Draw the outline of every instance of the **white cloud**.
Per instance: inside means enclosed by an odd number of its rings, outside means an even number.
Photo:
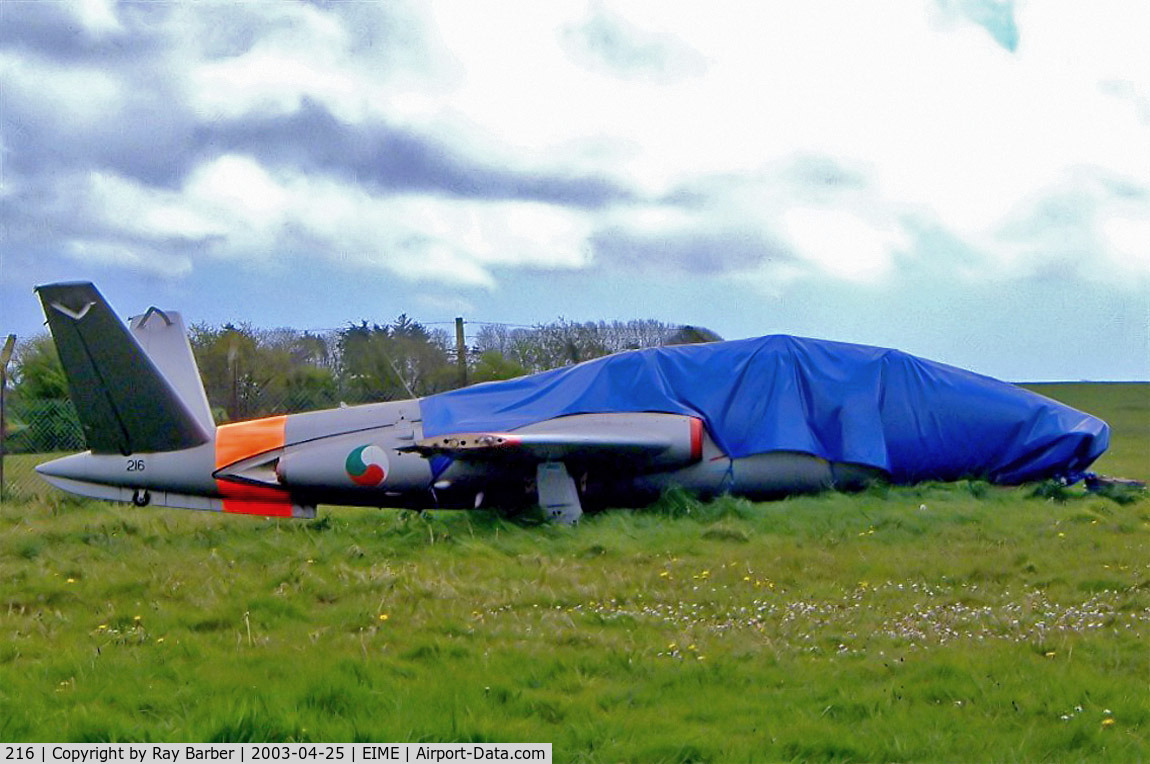
[[[7,52],[0,51],[0,77],[3,81],[3,99],[17,99],[28,104],[35,110],[65,123],[73,130],[99,125],[118,113],[126,95],[124,83],[114,74],[95,67],[80,65],[63,66]]]
[[[590,233],[589,223],[581,216],[551,205],[527,202],[446,201],[431,196],[396,200],[395,215],[408,222],[411,227],[444,242],[452,242],[455,249],[485,265],[515,265],[536,267],[571,268],[586,265],[587,259],[583,245]]]
[[[287,114],[298,110],[305,96],[340,107],[337,112],[346,117],[358,110],[353,103],[358,84],[344,72],[335,67],[320,65],[279,51],[256,51],[237,58],[201,66],[196,72],[193,104],[203,116],[233,118],[248,114]]]
[[[293,3],[279,4],[269,13],[267,7],[248,10],[267,13],[266,25],[255,43],[239,55],[216,57],[194,62],[188,74],[190,102],[200,115],[209,118],[234,118],[247,114],[278,115],[290,113],[299,108],[303,98],[309,97],[333,107],[343,118],[359,117],[372,94],[372,84],[358,77],[348,58],[348,34],[333,17],[311,6]],[[251,24],[261,21],[258,15]]]
[[[252,262],[292,256],[306,258],[319,267],[330,265],[383,269],[405,279],[493,287],[492,267],[577,268],[589,262],[585,244],[592,224],[580,214],[547,204],[512,201],[453,200],[423,195],[374,196],[357,187],[328,177],[286,172],[272,173],[248,157],[225,155],[198,168],[180,191],[156,189],[108,173],[92,173],[73,190],[93,225],[127,240],[121,245],[94,245],[81,238],[74,239],[76,253],[131,267],[139,266],[142,256],[132,248],[148,251],[174,238],[200,242],[201,256]]]
[[[118,240],[104,240],[84,237],[70,240],[65,247],[67,256],[86,265],[111,265],[165,278],[178,278],[186,276],[192,272],[192,263],[188,257],[170,255],[139,244],[130,245]]]
[[[204,206],[214,208],[218,214],[230,216],[237,221],[253,227],[267,227],[271,221],[277,221],[283,218],[291,202],[290,193],[262,167],[252,159],[243,156],[225,155],[198,168],[189,179],[185,189],[192,199]]]
[[[1036,189],[1016,206],[1005,212],[998,229],[969,239],[986,254],[989,272],[1017,276],[1057,271],[1063,279],[1082,279],[1107,283],[1126,289],[1141,289],[1150,281],[1150,268],[1146,268],[1150,239],[1145,238],[1150,222],[1150,209],[1145,202],[1150,196],[1150,188],[1130,183],[1125,177],[1102,173],[1094,168],[1077,168],[1067,172],[1057,183]]]
[[[897,230],[880,228],[852,213],[836,210],[796,207],[786,211],[783,215],[784,230],[798,252],[825,273],[850,281],[871,281],[879,279],[891,269],[893,253],[908,246],[905,237]]]
[[[1101,231],[1112,251],[1118,255],[1116,264],[1124,271],[1124,277],[1145,281],[1150,273],[1150,214],[1143,213],[1139,218],[1116,215],[1105,219],[1101,222]]]
[[[114,0],[77,0],[69,7],[75,16],[86,30],[98,36],[120,31],[122,27],[116,15]],[[68,4],[63,4],[63,8],[69,8]]]
[[[190,204],[176,192],[151,188],[107,172],[92,172],[85,178],[67,178],[69,205],[74,204],[89,226],[95,230],[114,231],[129,240],[161,240],[173,238],[196,239],[224,234],[225,227],[211,212]],[[128,252],[132,245],[127,243],[121,247],[104,247],[100,249],[101,262],[112,262],[116,252]],[[125,264],[136,263],[136,257],[124,255]],[[56,212],[62,216],[70,213],[61,209]]]
[[[202,26],[201,34],[182,42],[184,88],[192,108],[204,119],[286,115],[298,109],[305,98],[324,105],[337,118],[350,124],[381,117],[403,122],[411,118],[431,118],[445,107],[441,99],[445,87],[436,80],[445,77],[450,80],[451,65],[429,60],[416,47],[421,44],[435,46],[434,35],[425,35],[418,5],[410,9],[397,2],[377,6],[376,19],[385,36],[366,45],[358,38],[364,30],[353,28],[355,20],[303,3],[256,3],[204,18],[182,7],[176,16],[187,26]],[[219,33],[210,28],[213,23],[226,24],[234,18],[244,20],[236,25],[256,29],[254,43],[233,55],[208,55],[201,40]],[[370,12],[371,6],[348,4],[343,10]]]

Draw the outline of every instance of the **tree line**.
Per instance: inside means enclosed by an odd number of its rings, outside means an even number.
[[[321,333],[286,328],[262,329],[243,322],[220,325],[192,324],[188,336],[215,419],[221,423],[276,413],[293,413],[337,406],[426,396],[468,384],[505,379],[569,365],[625,350],[722,339],[710,330],[652,320],[573,322],[562,319],[526,328],[483,323],[464,353],[466,374],[462,375],[454,336],[441,329],[426,326],[403,314],[387,325],[364,321]],[[67,404],[67,383],[50,336],[43,334],[18,344],[11,369],[9,451],[55,450],[63,432],[74,426],[75,415]]]

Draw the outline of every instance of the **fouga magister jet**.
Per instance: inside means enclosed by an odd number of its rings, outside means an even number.
[[[631,351],[517,379],[486,383],[419,399],[361,405],[215,425],[179,313],[151,308],[123,325],[91,283],[63,283],[37,287],[61,359],[89,450],[40,465],[36,470],[53,485],[82,496],[147,505],[310,519],[318,503],[388,508],[540,507],[556,522],[575,523],[585,506],[641,506],[676,485],[703,498],[727,493],[758,499],[837,488],[857,488],[877,479],[896,483],[973,478],[1008,484],[1050,478],[1076,481],[1108,445],[1108,426],[1094,417],[1007,383],[893,350],[780,335],[732,341]]]

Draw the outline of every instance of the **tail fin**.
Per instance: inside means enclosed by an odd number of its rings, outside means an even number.
[[[211,420],[201,386],[198,399],[191,394],[192,409],[180,396],[190,389],[186,378],[187,360],[172,350],[174,344],[167,336],[155,343],[163,349],[155,354],[161,365],[154,363],[91,283],[63,283],[36,287],[69,384],[70,391],[91,452],[128,454],[182,450],[210,441]],[[137,320],[137,336],[157,337],[171,328],[151,330],[152,311]]]
[[[164,311],[153,307],[141,316],[131,318],[128,323],[131,333],[161,374],[172,387],[189,412],[210,433],[215,426],[210,407],[188,338],[185,326],[180,313],[173,311]]]

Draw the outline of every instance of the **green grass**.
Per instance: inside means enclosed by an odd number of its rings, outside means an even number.
[[[613,511],[589,517],[577,528],[520,525],[484,512],[405,513],[323,508],[316,522],[278,521],[39,498],[5,502],[0,518],[0,740],[552,741],[556,761],[592,762],[974,760],[1138,761],[1150,756],[1150,498],[1121,503],[1074,488],[1053,492],[958,482],[756,503],[727,498],[704,504],[673,493],[645,512]],[[1127,437],[1127,423],[1145,421],[1139,405],[1114,418],[1123,398],[1099,393],[1092,408],[1115,427],[1114,473],[1146,479],[1150,432]]]

